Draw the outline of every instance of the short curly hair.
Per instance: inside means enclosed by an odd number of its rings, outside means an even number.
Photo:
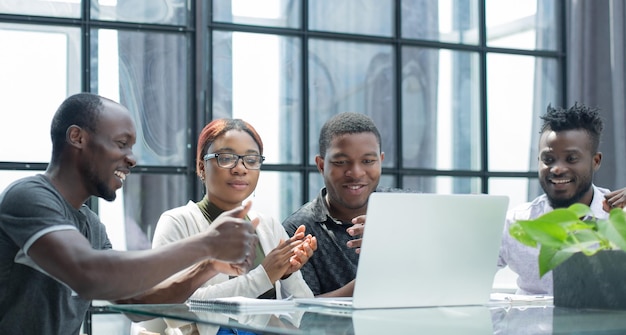
[[[573,106],[567,109],[559,107],[555,108],[548,104],[546,114],[540,117],[543,121],[540,133],[551,130],[556,132],[581,129],[586,131],[589,135],[592,141],[592,151],[597,152],[599,147],[601,135],[603,128],[603,121],[599,113],[599,109],[586,106],[583,104],[576,102]]]
[[[107,99],[92,93],[83,92],[70,96],[64,100],[57,110],[52,120],[50,133],[52,142],[52,152],[53,159],[56,159],[64,149],[66,145],[66,134],[67,130],[70,126],[75,125],[95,133],[100,115],[104,108],[103,101]]]
[[[328,148],[329,148],[333,139],[338,136],[346,134],[356,134],[368,132],[372,133],[376,136],[379,146],[379,150],[382,150],[381,136],[375,124],[371,118],[365,114],[350,112],[344,112],[334,116],[323,125],[320,132],[319,141],[319,156],[324,157]]]

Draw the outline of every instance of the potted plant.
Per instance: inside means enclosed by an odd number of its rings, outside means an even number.
[[[554,290],[554,306],[593,308],[607,308],[626,309],[626,251],[626,213],[620,208],[612,209],[607,219],[595,218],[589,207],[583,204],[575,204],[567,208],[556,209],[533,220],[520,220],[511,225],[509,231],[510,235],[525,245],[540,248],[538,261],[540,277],[553,270]]]

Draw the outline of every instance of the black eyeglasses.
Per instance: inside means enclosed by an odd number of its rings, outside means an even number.
[[[240,159],[241,159],[245,167],[250,170],[259,170],[265,158],[265,157],[261,155],[252,154],[248,155],[241,155],[229,153],[213,153],[211,154],[207,154],[203,157],[205,161],[215,158],[219,167],[225,168],[229,169],[235,167]]]

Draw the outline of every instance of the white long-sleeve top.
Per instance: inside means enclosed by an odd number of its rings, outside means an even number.
[[[207,299],[234,296],[242,296],[254,298],[264,293],[272,288],[272,284],[262,265],[259,265],[246,274],[230,279],[228,275],[221,273],[216,275],[195,291],[191,297],[195,299]],[[162,214],[157,224],[152,244],[153,248],[171,243],[199,233],[205,231],[209,228],[209,224],[196,203],[189,201],[186,205],[169,210]],[[262,250],[266,255],[278,245],[281,239],[285,240],[289,238],[282,225],[273,218],[262,215],[256,212],[250,211],[247,216],[251,219],[258,217],[260,221],[256,230]],[[302,297],[313,297],[313,293],[307,285],[300,272],[296,271],[287,278],[276,282],[276,289],[277,299],[282,299],[292,295],[297,298]]]

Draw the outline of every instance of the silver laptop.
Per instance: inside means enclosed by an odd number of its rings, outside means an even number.
[[[369,198],[365,230],[357,272],[354,294],[352,299],[322,298],[296,299],[296,303],[360,309],[379,308],[481,305],[488,303],[494,278],[502,233],[509,199],[505,196],[492,195],[401,193],[375,192]]]

